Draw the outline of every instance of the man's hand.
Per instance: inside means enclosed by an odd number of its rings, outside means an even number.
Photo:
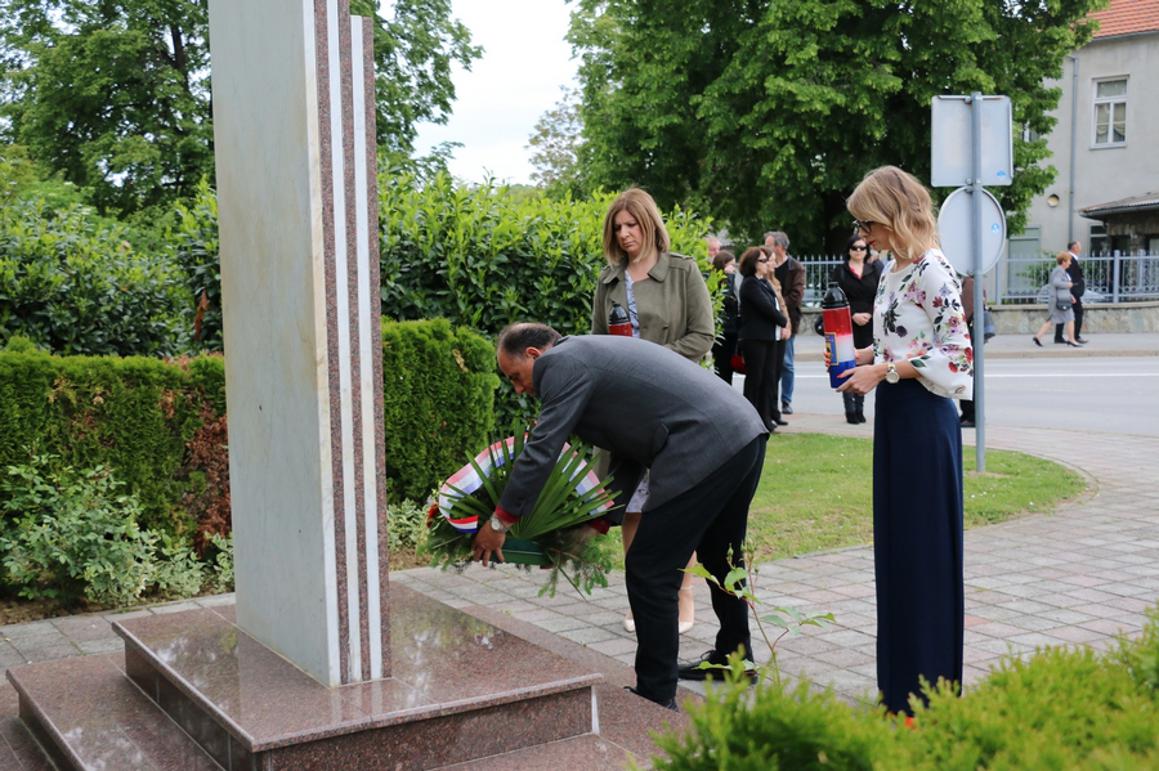
[[[506,536],[504,532],[493,529],[488,521],[482,521],[480,525],[473,546],[473,554],[475,558],[481,560],[484,567],[488,566],[493,556],[500,562],[505,561],[502,551]]]

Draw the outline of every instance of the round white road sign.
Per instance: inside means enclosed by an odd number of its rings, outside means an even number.
[[[974,274],[975,270],[972,232],[972,193],[970,187],[961,187],[950,194],[942,204],[938,219],[938,228],[942,249],[954,268],[962,274]],[[1006,223],[1004,213],[996,198],[988,191],[982,188],[981,234],[982,258],[981,274],[985,274],[996,264],[1006,246]]]

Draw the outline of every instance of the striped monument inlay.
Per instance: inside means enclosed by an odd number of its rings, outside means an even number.
[[[385,541],[385,468],[382,420],[382,387],[376,203],[372,29],[361,17],[350,16],[348,0],[314,0],[317,91],[323,205],[322,215],[327,311],[327,354],[330,395],[331,472],[333,476],[334,580],[338,605],[337,628],[330,631],[339,651],[340,682],[351,683],[389,676],[386,609],[385,548],[378,541]]]

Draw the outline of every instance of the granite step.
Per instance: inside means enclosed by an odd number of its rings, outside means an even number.
[[[35,739],[20,720],[15,717],[0,718],[0,768],[16,771],[55,771],[55,767]]]
[[[6,675],[19,695],[21,720],[60,768],[178,771],[220,771],[220,767],[162,711],[131,682],[119,666],[116,653],[55,660],[10,668]],[[16,768],[38,769],[33,763]],[[52,768],[45,762],[40,768]]]
[[[627,768],[634,757],[624,749],[595,735],[586,735],[521,749],[503,754],[442,767],[435,771],[538,771],[542,769],[566,769],[570,771],[604,771]]]

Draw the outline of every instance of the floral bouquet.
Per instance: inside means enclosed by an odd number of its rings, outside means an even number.
[[[540,594],[554,593],[561,574],[577,591],[590,593],[594,586],[607,586],[606,572],[612,567],[606,552],[590,537],[597,532],[587,525],[612,509],[612,494],[606,490],[607,480],[598,480],[584,449],[565,445],[532,510],[509,528],[503,549],[504,561],[529,568],[535,566],[551,570]],[[428,536],[425,550],[437,565],[462,568],[471,560],[473,539],[481,523],[485,525],[501,498],[516,459],[522,451],[528,433],[517,426],[512,436],[496,442],[478,454],[443,484],[428,511]]]

